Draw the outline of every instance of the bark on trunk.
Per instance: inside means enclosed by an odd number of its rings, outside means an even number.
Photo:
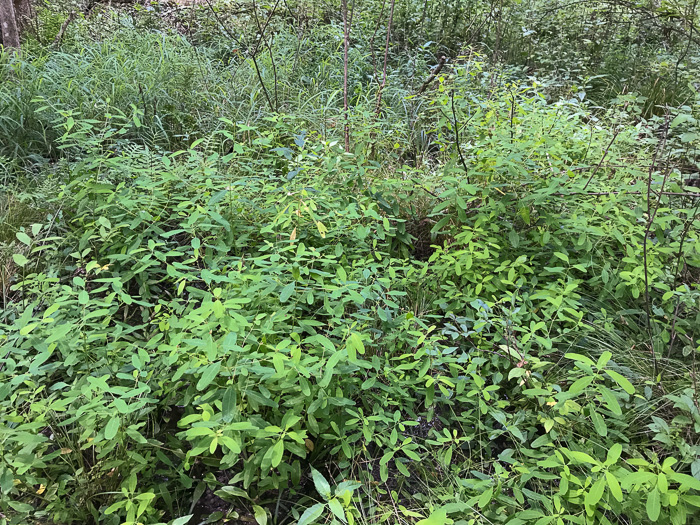
[[[5,48],[19,48],[20,46],[19,32],[13,2],[13,0],[0,0],[0,28],[2,36],[2,41]]]
[[[22,30],[26,27],[31,19],[31,8],[29,0],[13,0],[15,18],[18,31],[21,35]]]

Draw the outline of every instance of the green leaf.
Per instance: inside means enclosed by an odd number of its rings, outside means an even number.
[[[542,446],[551,442],[551,438],[548,434],[544,434],[535,439],[530,445],[534,448],[538,448]]]
[[[669,474],[668,478],[672,481],[680,484],[690,488],[696,490],[700,491],[700,480],[697,479],[687,474],[679,473],[675,473]]]
[[[608,351],[604,351],[599,358],[597,363],[596,366],[598,369],[603,369],[607,364],[612,357],[612,353]]]
[[[447,510],[444,508],[439,508],[432,512],[429,517],[418,521],[416,525],[447,525],[453,523],[453,520],[447,518]]]
[[[191,519],[191,518],[195,515],[191,514],[189,515],[183,516],[176,519],[170,524],[172,525],[186,525]]]
[[[660,472],[657,476],[657,486],[661,494],[662,493],[663,494],[668,492],[668,480],[665,474]]]
[[[17,239],[24,244],[28,246],[32,245],[32,241],[31,239],[26,233],[22,232],[17,232],[16,235]]]
[[[608,471],[604,474],[611,494],[618,502],[622,502],[623,494],[619,483],[617,479],[611,472]]]
[[[604,420],[602,416],[594,409],[590,404],[589,409],[592,421],[595,429],[598,434],[602,436],[607,436],[608,430]]]
[[[600,463],[590,455],[583,452],[577,451],[568,451],[567,454],[574,460],[578,463],[587,463],[596,465]]]
[[[398,469],[400,473],[407,477],[410,477],[410,472],[403,462],[401,461],[396,460],[395,463],[396,468]]]
[[[569,389],[569,393],[573,394],[577,394],[581,392],[591,384],[594,378],[593,376],[585,376],[578,379],[572,383]]]
[[[493,487],[491,487],[482,493],[478,500],[478,506],[483,510],[490,504],[493,496]]]
[[[276,468],[281,462],[284,452],[284,443],[282,439],[279,439],[272,448],[271,464],[272,468]]]
[[[567,255],[561,252],[554,252],[554,256],[566,262],[567,263],[569,263],[569,259]]]
[[[21,254],[13,254],[12,256],[13,260],[18,266],[23,267],[30,261],[23,255]]]
[[[333,514],[339,519],[344,522],[348,522],[347,521],[344,510],[340,502],[337,498],[333,498],[328,501],[328,505]]]
[[[257,505],[253,505],[254,515],[256,522],[260,525],[266,525],[268,517],[266,510],[261,507]]]
[[[204,390],[208,385],[212,383],[217,376],[219,372],[222,364],[218,361],[207,366],[204,370],[201,377],[196,386],[197,390],[200,391]]]
[[[365,354],[365,349],[364,344],[361,338],[357,333],[353,332],[350,335],[346,343],[348,353],[348,357],[350,361],[357,361],[356,353]]]
[[[328,500],[331,498],[331,494],[330,485],[323,475],[318,471],[311,466],[312,477],[315,487],[317,491],[324,499]]]
[[[513,247],[514,248],[518,248],[518,247],[520,243],[520,238],[516,230],[512,229],[509,232],[508,237],[510,242]]]
[[[659,517],[661,508],[660,503],[660,494],[657,488],[654,488],[647,496],[646,508],[647,514],[649,518],[652,522],[656,522]]]
[[[127,501],[125,500],[119,500],[111,505],[104,511],[106,515],[107,515],[111,514],[115,512],[120,508],[126,505]]]
[[[296,525],[309,525],[311,524],[322,515],[325,505],[321,503],[317,503],[311,507],[307,508],[303,514],[300,517]]]
[[[250,500],[250,498],[246,492],[241,488],[233,486],[225,486],[214,493],[221,497],[230,496],[239,497]]]
[[[283,288],[280,294],[279,298],[280,302],[284,303],[285,302],[290,298],[293,293],[295,289],[295,282],[291,282]]]
[[[35,506],[29,504],[17,501],[10,501],[6,502],[11,508],[20,513],[30,513],[36,510]]]
[[[670,128],[672,129],[681,124],[687,122],[693,122],[695,119],[690,115],[686,113],[680,113],[671,121]]]
[[[14,486],[14,476],[12,470],[5,467],[0,467],[0,489],[4,494],[8,494],[12,490]],[[7,385],[9,386],[9,382]]]
[[[621,455],[622,451],[622,445],[619,443],[615,443],[609,450],[607,456],[607,460],[606,458],[605,465],[607,466],[615,464]]]
[[[568,353],[563,356],[565,357],[579,362],[580,362],[584,363],[588,365],[593,366],[595,363],[589,358],[583,355],[575,353]]]
[[[606,487],[606,477],[600,477],[593,485],[590,489],[585,498],[585,503],[590,506],[595,507],[601,499]]]
[[[632,472],[626,475],[622,480],[621,486],[626,490],[630,488],[634,485],[639,485],[644,484],[656,479],[656,477],[653,473],[644,471],[639,471],[635,472]]]
[[[683,500],[686,504],[687,503],[696,507],[700,507],[700,496],[690,495],[686,494],[684,495],[683,496]]]
[[[618,401],[614,394],[608,389],[604,387],[600,387],[600,392],[603,398],[606,405],[614,414],[618,415],[622,415],[622,411]]]
[[[105,439],[109,440],[113,439],[116,435],[119,429],[121,422],[119,416],[113,416],[109,421],[106,426],[104,431]]]
[[[230,423],[233,419],[236,409],[236,391],[234,387],[228,387],[223,395],[222,404],[222,418],[225,423]]]
[[[605,370],[606,375],[607,374],[626,392],[631,395],[634,394],[635,390],[634,387],[630,381],[620,374],[614,371],[610,370]]]
[[[230,430],[245,431],[256,430],[255,426],[249,422],[245,421],[241,422],[232,423],[226,427],[230,429]]]

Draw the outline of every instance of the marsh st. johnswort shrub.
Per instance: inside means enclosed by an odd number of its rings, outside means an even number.
[[[553,102],[551,87],[486,63],[475,52],[454,61],[419,95],[389,70],[391,84],[381,112],[376,110],[376,87],[362,79],[373,59],[354,54],[350,153],[343,149],[342,46],[326,47],[340,32],[327,23],[312,57],[279,43],[289,60],[277,63],[279,112],[266,107],[252,61],[217,63],[220,44],[194,52],[182,37],[154,35],[132,28],[95,44],[80,33],[61,50],[1,59],[2,159],[8,159],[1,200],[25,212],[5,217],[2,241],[3,309],[0,331],[0,522],[9,524],[266,523],[566,524],[692,523],[700,518],[700,413],[695,382],[700,293],[697,194],[683,183],[697,147],[697,103],[648,119],[643,96],[622,95],[605,108],[591,108],[583,94]],[[270,57],[259,56],[263,81],[274,81]],[[158,40],[159,45],[131,55],[123,50]],[[9,96],[26,87],[26,98]]]

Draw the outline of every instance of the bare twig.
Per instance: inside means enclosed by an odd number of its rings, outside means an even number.
[[[391,0],[389,17],[386,37],[383,70],[383,78],[377,94],[377,102],[375,111],[375,115],[378,117],[380,112],[383,92],[386,85],[387,70],[389,46],[395,6],[395,0]]]
[[[261,26],[259,18],[257,14],[257,8],[255,0],[252,1],[254,18],[258,29],[259,36],[258,41],[252,51],[251,56],[256,73],[266,99],[271,110],[276,111],[277,107],[273,105],[267,89],[262,77],[257,61],[257,54],[261,43],[265,42],[267,47],[267,43],[264,34],[267,27],[278,6],[280,0],[276,0],[274,5],[263,26]],[[276,82],[276,71],[275,73],[275,84]]]
[[[441,202],[445,202],[441,199],[439,195],[428,189],[417,180],[413,178],[412,177],[412,182],[418,187],[423,190],[437,199]]]
[[[52,44],[53,47],[58,47],[63,39],[64,34],[70,23],[74,20],[76,16],[76,12],[72,11],[69,15],[67,19],[62,24],[59,31],[54,40]]]
[[[654,377],[658,379],[658,363],[654,346],[654,339],[651,333],[651,307],[650,303],[647,246],[649,234],[656,215],[660,206],[660,199],[657,199],[657,204],[652,214],[651,202],[652,194],[651,186],[657,160],[664,150],[668,134],[669,116],[667,111],[665,121],[663,138],[661,142],[655,150],[647,179],[647,225],[643,240],[643,250],[644,272],[646,323],[650,338],[650,344],[654,369]],[[660,190],[662,193],[668,176],[671,170],[666,168]]]
[[[369,46],[372,59],[373,71],[373,77],[378,84],[379,82],[377,73],[376,58],[374,51],[374,40],[379,29],[382,18],[386,4],[386,0],[383,1],[374,31],[369,41]]]
[[[611,147],[615,141],[620,132],[619,127],[616,127],[616,130],[611,140],[605,150],[603,155],[600,160],[600,161],[590,176],[583,188],[584,192],[592,180],[603,163]]]
[[[584,196],[603,196],[623,194],[630,195],[640,195],[643,193],[639,191],[630,192],[620,191],[610,191],[608,192],[565,192],[553,193],[557,196],[571,196],[575,195]],[[665,195],[670,196],[674,196],[696,198],[700,198],[700,193],[680,192],[656,192],[652,190],[652,193],[657,196]]]
[[[342,0],[342,12],[344,28],[344,49],[343,62],[344,68],[343,87],[344,109],[344,143],[346,152],[350,152],[350,136],[349,115],[348,92],[348,65],[349,43],[349,38],[350,30],[348,14],[347,0]]]
[[[509,114],[510,120],[510,142],[512,146],[514,139],[514,125],[515,103],[515,96],[513,92],[511,90],[511,103],[510,116]]]
[[[681,63],[686,57],[692,42],[692,37],[694,26],[691,22],[688,38],[688,42],[686,47],[684,51],[678,58],[674,71],[674,84],[677,84],[678,80],[678,74],[679,68]],[[692,21],[695,17],[695,13],[697,5],[697,0],[694,0],[691,11],[690,16],[687,18]]]
[[[440,55],[438,63],[436,66],[431,72],[430,76],[426,80],[415,94],[422,94],[429,85],[437,76],[440,73],[446,62],[447,58],[445,55]]]
[[[459,157],[467,178],[467,184],[469,181],[469,171],[465,160],[461,150],[461,145],[459,135],[459,123],[457,117],[454,100],[454,91],[451,91],[450,94],[452,114],[453,114],[455,135],[456,147]]]

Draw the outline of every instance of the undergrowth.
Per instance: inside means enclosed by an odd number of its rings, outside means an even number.
[[[343,149],[342,30],[333,20],[301,39],[303,10],[278,23],[271,52],[250,58],[251,34],[237,42],[212,12],[215,6],[200,6],[185,37],[159,25],[157,12],[101,12],[78,22],[60,50],[32,41],[20,55],[0,57],[0,176],[0,270],[4,309],[0,322],[0,522],[9,524],[380,523],[451,524],[692,523],[700,517],[700,415],[696,380],[700,310],[697,190],[687,182],[697,173],[698,99],[691,84],[682,103],[649,110],[650,94],[611,92],[606,107],[591,104],[581,89],[532,78],[488,60],[473,49],[453,59],[424,90],[429,52],[393,54],[380,109],[368,31],[359,35],[349,59],[351,149]],[[395,42],[412,34],[402,8]],[[360,27],[375,28],[359,13]]]

